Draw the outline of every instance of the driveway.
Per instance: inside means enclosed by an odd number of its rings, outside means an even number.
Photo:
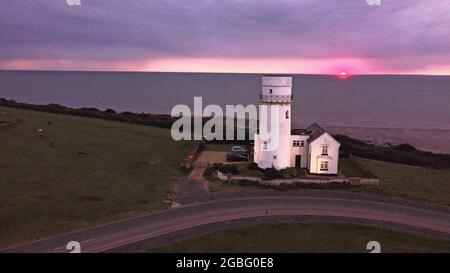
[[[187,179],[183,179],[176,182],[174,187],[175,195],[175,202],[186,199],[193,200],[202,200],[206,198],[209,193],[208,182],[203,176],[204,171],[206,170],[209,165],[216,163],[226,163],[226,152],[218,151],[203,151],[195,162],[194,167],[188,176]]]

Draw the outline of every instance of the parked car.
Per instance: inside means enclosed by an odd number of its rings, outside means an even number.
[[[230,150],[231,153],[237,153],[245,155],[247,155],[247,150],[244,148],[240,146],[232,146]]]
[[[228,152],[226,155],[226,160],[230,162],[237,161],[248,161],[248,157],[247,154],[243,154],[238,152]]]

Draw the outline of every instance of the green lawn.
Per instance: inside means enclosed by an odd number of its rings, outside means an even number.
[[[339,161],[339,170],[344,176],[349,177],[366,177],[367,175],[357,166],[348,158],[340,158]]]
[[[186,154],[194,148],[195,142],[172,142],[169,130],[160,128],[72,116],[60,115],[10,108],[0,107],[0,203],[0,245],[18,242],[94,224],[128,215],[134,212],[159,210],[168,206],[164,202],[171,184],[179,177],[184,175],[178,168],[179,163]],[[145,162],[144,166],[136,166],[136,162]]]
[[[371,241],[378,241],[381,245],[381,252],[450,252],[450,242],[437,240],[425,237],[421,237],[411,234],[369,227],[345,224],[332,224],[308,223],[306,224],[263,224],[255,226],[234,229],[212,233],[184,240],[167,246],[151,249],[147,252],[227,252],[231,253],[240,252],[264,252],[268,253],[283,252],[369,252],[366,248],[367,243]]]
[[[417,200],[444,204],[446,205],[450,205],[450,170],[443,170],[412,166],[372,160],[357,158],[374,174],[381,179],[381,187],[380,191],[385,194]]]

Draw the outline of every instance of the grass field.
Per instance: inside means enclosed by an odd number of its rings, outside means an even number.
[[[379,191],[388,195],[407,198],[417,200],[444,204],[446,205],[450,205],[450,170],[444,170],[412,166],[358,158],[358,160],[362,163],[374,174],[381,179],[381,187]]]
[[[37,112],[12,108],[0,107],[0,199],[3,203],[0,207],[0,246],[41,237],[115,219],[138,212],[158,210],[168,207],[164,200],[172,183],[178,178],[185,175],[178,167],[179,162],[188,152],[192,151],[196,143],[192,142],[175,142],[171,140],[169,130],[155,127],[108,121],[97,119]],[[369,170],[381,179],[381,188],[356,188],[352,190],[376,193],[450,205],[450,171],[418,167],[364,159],[357,159],[367,166]],[[257,187],[244,187],[232,184],[228,190],[250,190]],[[222,145],[219,150],[228,150],[230,145]],[[325,225],[324,229],[331,233],[332,227]],[[207,149],[216,149],[207,144]],[[211,183],[211,190],[216,191]],[[224,185],[217,185],[221,190]],[[268,228],[263,226],[261,232]],[[220,251],[227,251],[225,247]]]
[[[308,224],[268,224],[234,229],[207,234],[194,238],[190,238],[170,245],[149,250],[148,252],[225,252],[233,253],[238,252],[264,252],[269,253],[282,252],[369,252],[366,248],[367,243],[371,241],[378,241],[381,245],[381,252],[450,252],[450,242],[437,240],[425,237],[421,237],[410,234],[363,226],[339,224],[306,223]]]
[[[340,158],[339,161],[339,170],[344,176],[349,177],[366,177],[366,175],[361,169],[356,166],[352,162],[349,158]]]
[[[110,220],[139,211],[150,211],[162,209],[168,206],[164,202],[171,184],[179,177],[185,175],[178,169],[178,164],[186,154],[194,148],[194,142],[176,142],[171,140],[170,133],[167,129],[87,118],[0,107],[0,199],[2,203],[0,207],[0,245],[31,239]]]

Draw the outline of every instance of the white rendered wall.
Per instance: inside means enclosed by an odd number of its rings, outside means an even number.
[[[259,162],[260,150],[260,141],[259,136],[260,135],[256,134],[254,136],[254,143],[253,156],[253,160],[255,163]]]
[[[260,131],[263,126],[261,124],[267,124],[267,127],[270,131],[271,125],[271,109],[276,107],[279,110],[277,119],[278,123],[278,134],[274,133],[277,131],[271,131],[271,135],[273,138],[266,143],[268,148],[272,142],[278,143],[276,150],[265,150],[264,140],[259,139],[257,142],[255,139],[255,149],[260,150],[254,154],[256,154],[255,161],[260,168],[269,168],[273,167],[279,170],[290,167],[291,163],[291,114],[291,104],[289,103],[280,104],[270,103],[265,104],[268,108],[267,115],[260,115],[259,125]],[[283,96],[291,96],[292,92],[292,78],[285,76],[263,76],[262,81],[262,95]],[[286,112],[288,112],[288,118],[286,118]],[[256,142],[260,143],[257,148]]]
[[[326,132],[309,144],[309,150],[310,156],[309,169],[308,167],[310,173],[323,174],[338,174],[339,149],[340,145],[332,136]],[[320,161],[327,160],[328,162],[328,171],[320,171]],[[322,155],[322,145],[328,145],[328,155]]]
[[[308,146],[307,139],[310,137],[307,135],[292,135],[291,138],[291,146],[290,167],[295,167],[295,161],[296,155],[300,155],[301,157],[301,163],[300,168],[307,168],[308,158]],[[294,147],[293,145],[293,140],[304,141],[304,147]]]

